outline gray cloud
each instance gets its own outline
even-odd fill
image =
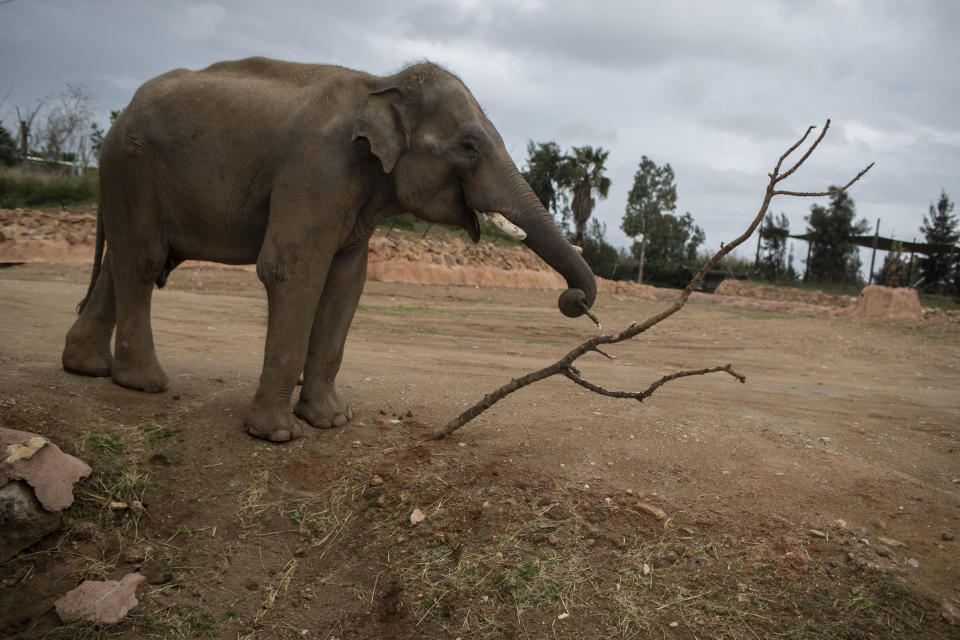
[[[97,96],[97,111],[105,125],[108,112],[124,105],[141,82],[174,67],[200,68],[218,60],[260,55],[309,62],[329,62],[386,75],[408,61],[429,58],[448,66],[465,80],[499,129],[515,159],[523,162],[527,140],[555,140],[562,146],[601,145],[610,150],[611,193],[595,211],[619,245],[629,241],[617,230],[637,163],[644,154],[677,170],[680,211],[690,211],[705,229],[712,247],[736,234],[759,203],[768,170],[777,157],[808,126],[832,117],[835,130],[796,184],[804,188],[842,181],[871,160],[878,166],[852,193],[863,216],[882,219],[881,226],[903,238],[915,233],[928,204],[944,189],[954,199],[960,196],[960,85],[953,67],[960,58],[960,42],[953,31],[960,22],[960,2],[930,0],[818,0],[801,3],[785,0],[714,2],[709,0],[653,1],[495,0],[317,3],[308,0],[150,3],[144,0],[83,2],[53,0],[0,4],[0,98],[0,118],[9,125],[13,105],[28,105],[59,90],[67,80],[87,84]],[[785,200],[774,203],[799,231],[812,202]]]

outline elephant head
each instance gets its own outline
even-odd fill
[[[392,77],[381,79],[370,92],[354,126],[353,140],[366,139],[371,152],[379,159],[384,173],[392,177],[400,207],[426,221],[463,227],[475,242],[481,237],[477,212],[498,212],[527,233],[525,243],[566,279],[569,289],[559,296],[558,307],[568,317],[578,317],[593,304],[596,296],[596,283],[590,268],[563,236],[508,154],[502,139],[465,85],[455,76],[435,65],[427,63],[411,67]]]

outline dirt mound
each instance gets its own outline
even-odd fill
[[[916,319],[925,317],[920,303],[918,295],[915,289],[905,287],[894,288],[877,285],[869,285],[860,292],[856,305],[849,314],[858,317],[880,317],[900,319]]]
[[[835,294],[827,294],[820,290],[806,290],[788,287],[781,287],[755,284],[750,282],[731,279],[727,279],[720,284],[715,293],[719,295],[748,297],[787,302],[796,302],[814,305],[848,308],[856,305],[857,299],[850,296]]]

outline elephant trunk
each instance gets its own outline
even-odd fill
[[[569,288],[561,294],[558,300],[558,306],[562,313],[571,318],[580,316],[593,305],[596,297],[597,285],[591,269],[562,234],[547,211],[511,161],[498,177],[496,188],[482,190],[475,207],[479,211],[498,211],[511,222],[524,230],[527,235],[524,243],[554,269],[564,277]],[[489,197],[490,193],[502,195],[500,197]]]

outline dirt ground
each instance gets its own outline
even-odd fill
[[[618,359],[581,359],[583,375],[608,388],[638,390],[673,370],[731,364],[748,378],[745,385],[724,374],[686,378],[666,385],[644,403],[604,398],[556,377],[510,396],[443,442],[426,441],[427,434],[504,382],[550,363],[596,332],[587,319],[567,320],[555,308],[556,291],[368,283],[347,346],[339,383],[354,409],[354,421],[339,430],[310,429],[292,444],[272,445],[245,435],[240,421],[258,380],[265,330],[265,296],[255,274],[238,268],[180,268],[154,297],[153,318],[158,354],[171,380],[170,391],[152,396],[61,371],[59,352],[90,274],[86,264],[36,264],[0,269],[0,424],[45,435],[95,468],[64,518],[62,530],[0,568],[0,636],[18,638],[813,638],[960,637],[960,629],[941,618],[941,602],[960,598],[960,338],[958,324],[807,316],[693,303],[648,334],[609,349]],[[141,566],[123,559],[131,547],[170,567],[173,580],[152,587],[126,621],[114,627],[60,626],[51,604],[85,578],[117,578]],[[602,294],[594,309],[610,331],[665,308],[667,302]],[[411,526],[414,508],[427,518]]]

